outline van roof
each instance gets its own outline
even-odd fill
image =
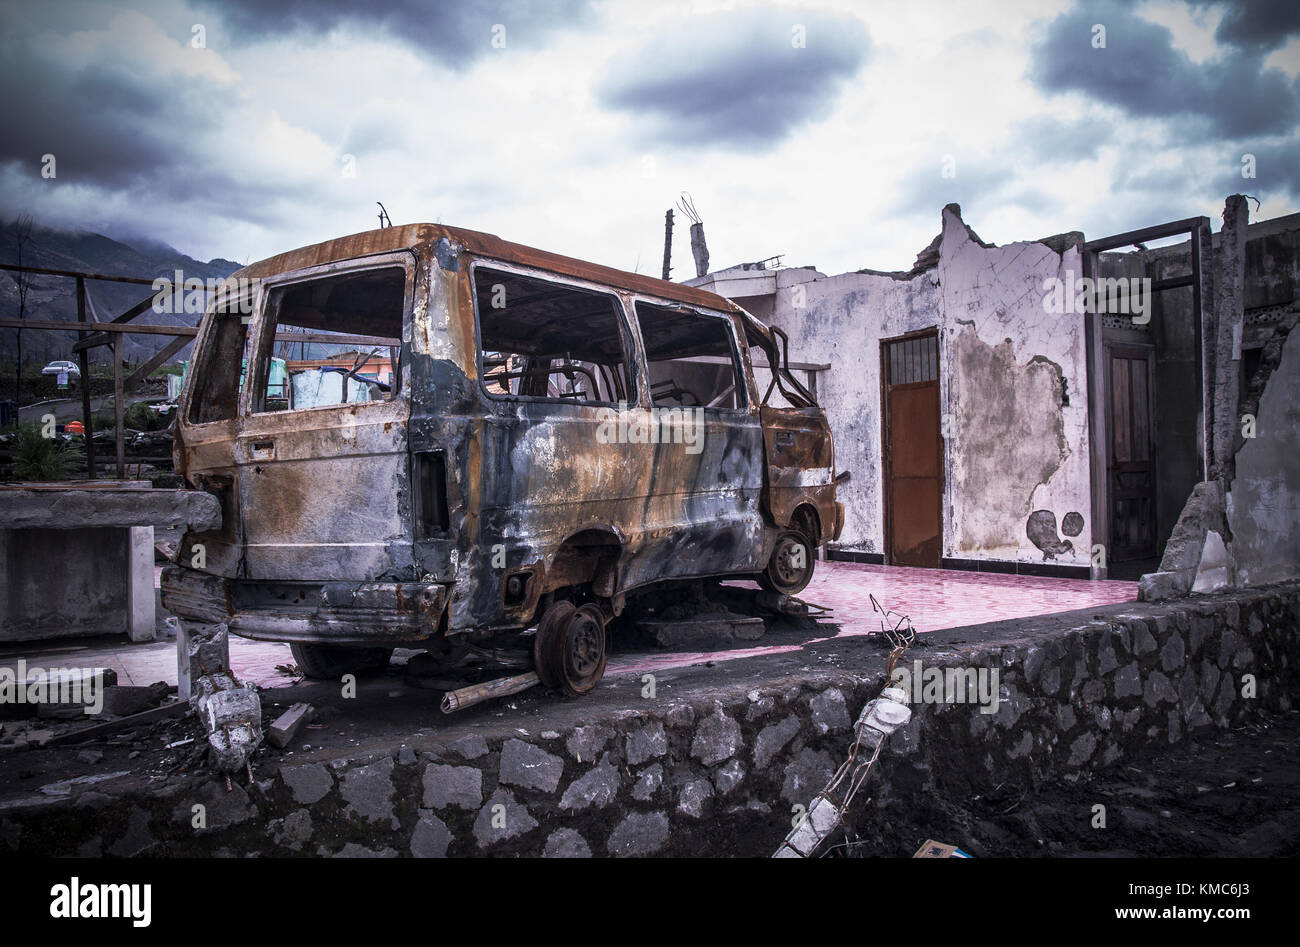
[[[232,275],[237,278],[265,278],[284,272],[381,253],[432,246],[444,237],[473,254],[545,270],[622,289],[716,310],[739,313],[744,311],[724,297],[699,288],[621,270],[506,241],[494,235],[471,230],[428,223],[417,223],[367,231],[288,251],[252,264]]]

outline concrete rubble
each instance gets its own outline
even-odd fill
[[[228,670],[219,670],[200,675],[191,701],[204,725],[210,750],[209,762],[215,768],[228,774],[246,768],[252,754],[262,742],[261,704],[256,687],[239,683]]]

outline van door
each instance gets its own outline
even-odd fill
[[[813,544],[818,545],[835,530],[835,499],[833,442],[828,422],[823,411],[813,400],[811,393],[786,372],[776,342],[747,327],[750,357],[756,384],[762,402],[760,410],[763,431],[766,471],[763,505],[776,524],[799,526],[822,535],[810,535]],[[795,512],[802,504],[815,508],[820,523],[802,524],[795,521]],[[782,342],[785,338],[773,329]]]
[[[640,382],[631,356],[635,351],[620,297],[606,286],[491,260],[471,264],[474,307],[478,332],[479,420],[463,441],[451,445],[452,484],[458,480],[455,469],[463,465],[471,495],[454,515],[462,525],[460,568],[450,604],[449,631],[481,627],[517,627],[533,615],[540,595],[598,579],[595,569],[603,567],[602,588],[616,584],[621,545],[635,543],[640,536],[647,486],[651,481],[651,455],[645,443],[619,436],[618,420],[634,412]]]
[[[414,579],[411,551],[407,449],[408,385],[399,357],[403,338],[409,337],[416,257],[407,251],[285,274],[263,282],[262,306],[253,326],[252,363],[255,367],[233,448],[242,521],[244,576],[253,580],[364,581]]]
[[[763,435],[759,415],[754,411],[733,322],[728,316],[681,306],[638,300],[634,307],[649,375],[652,426],[657,440],[655,475],[647,500],[646,528],[658,534],[654,555],[639,563],[645,580],[754,572],[763,566],[764,527],[760,505],[763,487]]]

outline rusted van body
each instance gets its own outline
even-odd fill
[[[179,403],[175,465],[190,485],[218,495],[224,512],[220,531],[187,534],[163,582],[165,606],[185,619],[227,623],[231,632],[251,638],[291,642],[314,668],[342,645],[381,654],[433,638],[528,629],[559,601],[582,606],[599,626],[602,670],[604,622],[621,611],[627,594],[656,582],[705,576],[756,576],[773,589],[793,593],[808,583],[813,547],[839,535],[844,511],[836,501],[832,440],[824,414],[785,365],[785,338],[722,297],[691,287],[607,268],[451,227],[421,224],[370,231],[281,254],[236,272],[203,318]],[[314,366],[275,380],[276,362]],[[395,368],[382,381],[365,369],[380,360]]]

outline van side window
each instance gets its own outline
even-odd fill
[[[734,410],[744,406],[730,328],[725,317],[708,315],[683,307],[673,307],[637,302],[635,308],[649,367],[652,398],[654,406],[699,406]]]
[[[251,311],[252,299],[242,305],[232,301],[225,306],[226,312],[214,305],[210,334],[193,363],[186,368],[194,377],[189,413],[190,423],[204,423],[233,419],[237,413],[239,396],[243,385],[247,355],[247,326],[240,310]]]
[[[618,299],[612,295],[476,265],[474,272],[475,299],[481,334],[480,353],[484,388],[493,397],[518,397],[592,404],[613,404],[636,399],[630,380],[620,328]]]
[[[254,413],[261,413],[388,400],[399,390],[399,360],[405,304],[406,270],[396,266],[328,276],[284,285],[270,290],[267,299],[253,409]]]

